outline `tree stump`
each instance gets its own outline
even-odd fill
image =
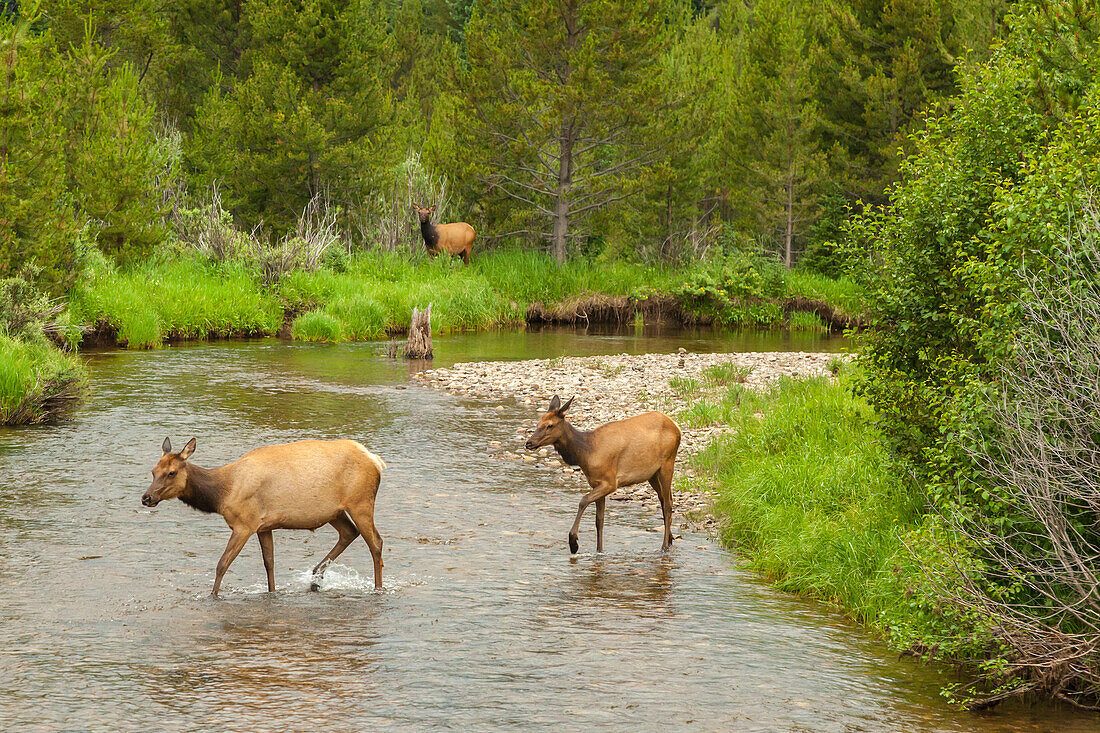
[[[423,312],[414,307],[408,332],[408,339],[403,356],[407,359],[431,359],[433,355],[430,320],[432,303]]]

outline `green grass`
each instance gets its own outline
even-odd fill
[[[816,333],[827,333],[830,327],[814,313],[799,311],[795,311],[790,314],[790,318],[788,328],[792,331]]]
[[[575,259],[560,267],[548,254],[518,250],[502,250],[476,254],[469,268],[452,258],[414,259],[401,252],[368,252],[341,259],[340,271],[328,268],[287,273],[273,287],[265,287],[257,275],[242,264],[210,264],[191,257],[157,258],[124,271],[101,264],[88,280],[77,286],[69,297],[74,323],[115,328],[119,342],[130,348],[151,348],[173,339],[211,338],[253,334],[274,334],[282,324],[283,313],[323,312],[330,320],[322,327],[316,318],[299,326],[296,332],[329,339],[358,340],[379,338],[406,328],[413,308],[433,305],[433,328],[438,331],[479,330],[523,323],[528,305],[539,301],[547,308],[591,295],[622,296],[643,299],[655,294],[673,293],[684,280],[706,266],[704,262],[681,268]],[[721,324],[735,328],[785,328],[785,315],[781,303],[766,301],[733,305],[722,311]],[[824,289],[824,278],[811,280]]]
[[[0,335],[0,424],[9,425],[38,423],[62,417],[69,412],[78,400],[86,371],[75,356],[61,352],[43,337],[28,342]]]
[[[724,362],[706,368],[702,370],[702,376],[710,383],[717,386],[724,386],[732,384],[740,384],[745,382],[751,372],[751,367],[738,365],[731,362]]]
[[[297,317],[292,324],[291,334],[294,339],[317,342],[338,342],[344,339],[344,329],[340,321],[324,312],[310,312]]]
[[[686,419],[690,425],[713,420],[731,425],[733,432],[710,446],[695,459],[699,471],[718,488],[716,510],[722,521],[723,540],[744,550],[753,567],[785,589],[836,603],[863,623],[879,623],[887,611],[896,611],[908,602],[893,568],[909,563],[903,539],[922,522],[922,499],[882,446],[867,404],[852,394],[843,377],[839,382],[822,379],[782,382],[766,393],[756,393],[732,386],[720,400],[692,407]]]
[[[868,294],[865,288],[849,278],[832,278],[806,270],[795,268],[787,273],[786,285],[789,295],[803,297],[814,300],[820,300],[830,304],[842,312],[851,315],[859,315],[868,299]]]
[[[693,378],[676,376],[672,378],[669,383],[670,387],[680,396],[686,398],[690,397],[694,398],[702,393],[703,387],[702,383],[698,380]]]
[[[78,285],[70,295],[70,309],[74,322],[93,325],[104,322],[117,330],[119,342],[131,348],[153,348],[170,339],[194,339],[223,337],[246,334],[273,334],[281,326],[283,309],[275,295],[260,288],[253,276],[243,268],[223,265],[216,267],[187,258],[165,262],[151,261],[139,267],[123,271],[100,269],[87,281]]]

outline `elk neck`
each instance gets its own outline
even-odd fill
[[[429,221],[423,221],[420,226],[422,235],[426,245],[431,249],[435,249],[438,244],[438,233],[435,226]]]
[[[207,513],[219,513],[226,491],[226,483],[218,471],[188,464],[187,469],[187,482],[184,492],[180,494],[179,499],[184,503],[199,511]]]
[[[569,422],[562,420],[562,436],[553,445],[565,463],[569,465],[584,467],[582,460],[587,457],[591,449],[590,441],[591,433],[575,429]]]

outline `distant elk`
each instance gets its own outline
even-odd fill
[[[541,416],[526,446],[530,450],[552,444],[566,464],[580,467],[592,490],[581,498],[578,511],[568,537],[571,553],[579,551],[578,532],[583,514],[589,504],[596,503],[597,552],[603,552],[603,524],[606,497],[621,487],[648,481],[656,491],[661,505],[664,522],[664,537],[661,550],[667,550],[673,541],[671,525],[673,507],[671,485],[676,456],[681,440],[681,432],[676,423],[663,413],[649,412],[623,420],[607,423],[587,432],[575,429],[564,417],[574,398],[562,405],[558,396],[553,395],[548,412]]]
[[[361,533],[373,557],[375,589],[382,589],[382,539],[374,524],[375,500],[385,463],[359,443],[351,440],[318,441],[312,440],[255,448],[234,462],[219,468],[205,469],[188,462],[197,444],[193,437],[179,453],[172,453],[170,439],[164,438],[161,457],[152,470],[153,481],[141,499],[143,506],[152,507],[163,501],[175,498],[202,512],[221,514],[233,532],[216,568],[212,597],[217,597],[224,574],[252,534],[258,535],[270,593],[275,591],[272,530],[279,529],[315,529],[327,523],[339,532],[339,542],[313,570],[312,590],[317,590],[326,566],[337,558]]]
[[[422,237],[428,254],[433,258],[442,251],[452,255],[461,255],[464,264],[468,265],[473,243],[476,235],[473,227],[464,222],[445,224],[431,224],[431,215],[435,210],[435,206],[426,208],[413,204],[418,216]]]

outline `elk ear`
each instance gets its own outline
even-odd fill
[[[162,444],[162,453],[166,454],[171,452],[171,447],[170,438],[166,437]]]
[[[560,399],[558,395],[554,395],[551,400],[549,406],[549,412],[555,412],[559,410],[561,404]]]
[[[562,406],[557,411],[559,415],[563,415],[569,408],[576,396],[572,397]]]
[[[178,457],[182,460],[187,460],[193,453],[196,447],[196,438],[192,437],[180,452]]]
[[[435,211],[436,207],[436,206],[433,205],[426,210],[430,213],[432,213]]]

